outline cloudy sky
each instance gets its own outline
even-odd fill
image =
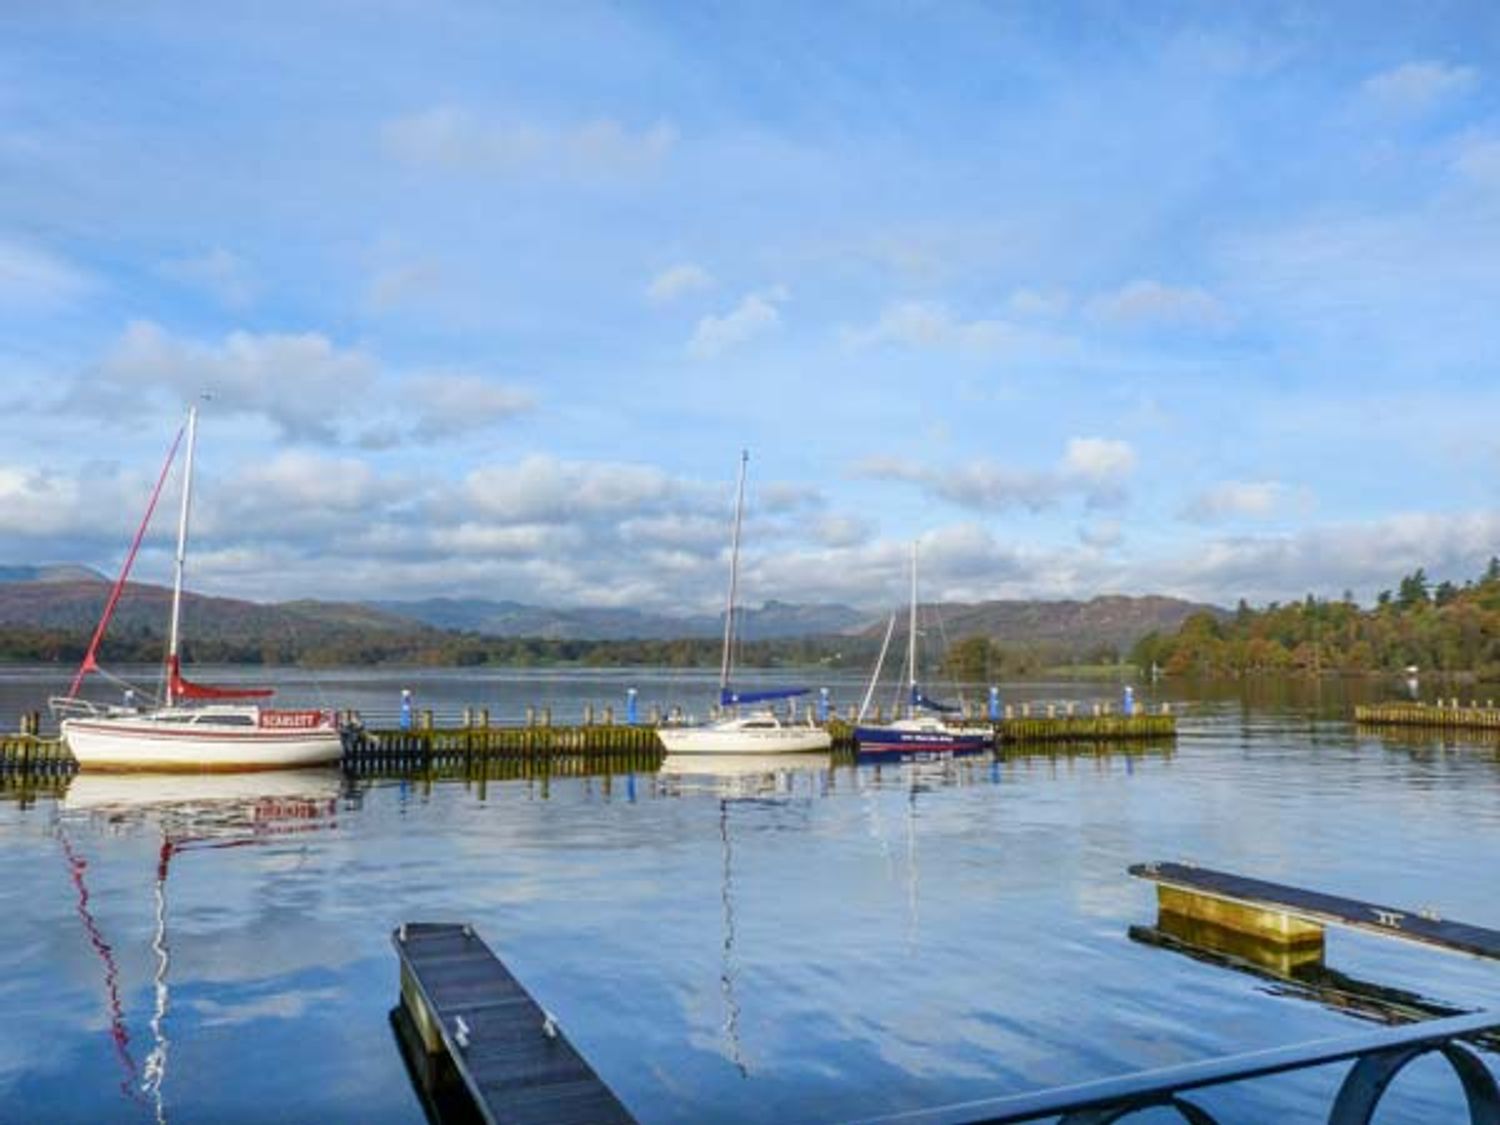
[[[1227,602],[1377,592],[1419,564],[1440,578],[1473,576],[1500,546],[1500,8],[1486,4],[960,3],[564,5],[322,0],[246,5],[68,3],[0,6],[0,563],[80,562],[115,568],[188,400],[206,390],[190,584],[207,592],[258,598],[471,595],[545,603],[711,611],[721,597],[736,456],[751,450],[745,597],[880,605],[899,597],[908,542],[922,541],[924,595],[951,599],[1159,592]],[[171,519],[160,519],[140,577],[164,577]]]

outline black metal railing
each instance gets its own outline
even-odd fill
[[[1462,1084],[1472,1125],[1500,1125],[1500,1087],[1485,1062],[1459,1040],[1500,1028],[1500,1012],[1479,1012],[1354,1035],[1235,1055],[1026,1094],[973,1101],[871,1119],[861,1125],[1001,1125],[1057,1119],[1060,1125],[1108,1125],[1136,1112],[1159,1107],[1174,1108],[1189,1125],[1219,1125],[1210,1113],[1182,1096],[1188,1092],[1286,1072],[1353,1060],[1329,1113],[1328,1125],[1369,1125],[1388,1086],[1408,1063],[1435,1052],[1447,1060]]]

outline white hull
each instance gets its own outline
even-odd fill
[[[166,723],[149,716],[109,716],[63,720],[60,732],[81,770],[237,771],[282,769],[338,763],[343,752],[339,731],[330,724],[298,729],[218,728],[212,723]]]
[[[697,727],[659,728],[657,734],[668,754],[699,754],[754,755],[804,753],[830,750],[832,740],[827,731],[813,727],[777,726],[754,726],[750,720],[728,720],[720,723]]]

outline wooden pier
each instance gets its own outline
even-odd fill
[[[1176,717],[1167,711],[1153,714],[1139,713],[1127,715],[1117,713],[1048,715],[1005,718],[995,724],[996,744],[1000,746],[1055,742],[1084,742],[1105,743],[1173,739],[1176,734]]]
[[[649,772],[659,768],[663,752],[655,723],[617,722],[609,707],[596,714],[590,706],[582,723],[554,725],[547,709],[528,708],[526,723],[491,724],[487,710],[467,708],[461,722],[438,726],[429,710],[418,715],[410,728],[366,726],[354,712],[345,713],[342,763],[346,772],[360,776],[409,771],[457,771],[465,775],[508,776],[487,763],[554,762],[553,776],[606,772]],[[1112,745],[1170,741],[1176,735],[1176,719],[1167,709],[1126,715],[1097,703],[1086,713],[1075,704],[1007,707],[1001,720],[968,719],[965,726],[992,734],[998,751],[1045,744],[1086,744],[1095,751]],[[23,731],[0,735],[0,771],[44,777],[67,777],[78,768],[61,737],[40,733],[34,716],[26,716]],[[853,722],[832,716],[825,724],[835,754],[856,751]]]
[[[1461,705],[1458,698],[1429,704],[1419,702],[1403,702],[1355,706],[1355,721],[1360,725],[1414,727],[1451,730],[1500,732],[1500,708],[1494,707],[1494,700],[1479,701],[1471,700],[1467,706]]]
[[[1157,883],[1159,911],[1203,922],[1290,947],[1322,946],[1325,925],[1334,925],[1492,959],[1500,959],[1500,931],[1444,919],[1431,909],[1410,909],[1387,906],[1179,863],[1153,863],[1130,866],[1129,874]]]
[[[469,925],[407,922],[392,934],[400,965],[401,1003],[425,1059],[409,1060],[414,1073],[439,1083],[450,1064],[482,1120],[523,1125],[550,1123],[631,1123],[635,1119],[571,1044],[552,1014],[545,1012]],[[441,1093],[430,1089],[425,1093],[436,1102]]]

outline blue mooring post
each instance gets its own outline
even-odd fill
[[[1127,685],[1123,688],[1122,711],[1123,715],[1128,717],[1133,715],[1134,707],[1133,686]]]
[[[819,723],[827,723],[829,716],[829,690],[825,687],[819,689],[819,694],[817,714]]]
[[[401,695],[400,720],[400,729],[407,731],[412,730],[413,720],[413,708],[412,693],[410,689],[403,689]]]
[[[626,710],[626,720],[627,724],[633,726],[638,724],[638,694],[636,688],[631,688],[627,690]]]
[[[989,687],[988,700],[988,717],[991,722],[995,722],[999,721],[1000,715],[1000,701],[999,690],[997,686],[992,685]]]

